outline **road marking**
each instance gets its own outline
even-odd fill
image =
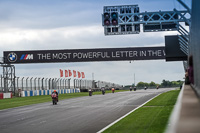
[[[101,133],[110,127],[124,118],[133,112],[141,107],[147,103],[161,94],[165,92],[163,92],[159,94],[150,99],[141,105],[129,112],[115,121],[110,124],[104,128],[97,132],[97,133]]]

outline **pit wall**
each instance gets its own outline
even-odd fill
[[[31,91],[22,91],[21,93],[21,97],[38,96],[43,95],[51,95],[51,93],[55,90],[33,90]],[[58,93],[59,94],[74,93],[79,93],[80,91],[81,90],[77,88],[75,89],[62,89],[56,90]]]

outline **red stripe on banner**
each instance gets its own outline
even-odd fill
[[[24,58],[25,61],[28,55],[27,53]]]

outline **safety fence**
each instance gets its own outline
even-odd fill
[[[0,80],[0,92],[15,92],[13,93],[20,91],[26,91],[45,90],[51,90],[55,89],[59,90],[66,89],[72,89],[79,88],[82,92],[82,90],[86,90],[90,88],[97,89],[103,87],[110,88],[112,87],[119,88],[123,87],[121,85],[109,82],[103,81],[99,81],[83,79],[79,79],[61,78],[57,78],[31,77],[16,77],[14,81],[15,86],[11,86],[7,89],[9,90],[4,90],[4,79],[1,75]]]

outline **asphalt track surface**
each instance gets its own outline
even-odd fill
[[[100,130],[124,115],[158,94],[171,90],[172,89],[158,89],[160,90],[152,89],[148,89],[146,90],[142,90],[122,92],[114,93],[115,94],[96,95],[76,98],[65,100],[59,101],[58,105],[54,105],[50,102],[14,108],[12,109],[0,110],[0,133],[94,133]]]

